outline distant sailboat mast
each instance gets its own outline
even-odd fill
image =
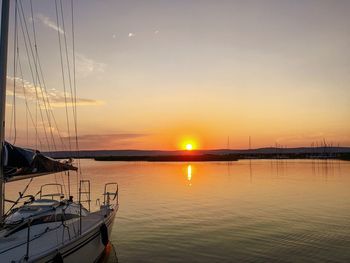
[[[9,11],[9,0],[2,0],[1,27],[0,52],[0,223],[2,223],[4,218],[3,219],[4,211],[4,204],[5,200],[4,196],[5,192],[5,186],[4,179],[5,181],[3,165],[4,167],[3,152],[5,132],[5,116],[6,94],[6,89],[7,67],[7,60],[8,38]]]

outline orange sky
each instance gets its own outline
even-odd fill
[[[350,146],[350,124],[349,120],[350,104],[350,54],[349,50],[350,37],[348,33],[350,2],[338,0],[336,5],[329,1],[265,1],[202,1],[177,1],[138,3],[131,1],[86,2],[77,0],[76,28],[76,72],[78,115],[78,129],[81,149],[157,149],[170,150],[183,148],[187,141],[192,141],[194,147],[203,149],[226,148],[230,136],[230,148],[248,148],[248,139],[251,135],[252,147],[272,146],[276,144],[289,147],[310,145],[324,140],[335,145]],[[74,137],[73,108],[68,104],[70,132],[66,122],[63,86],[57,37],[66,33],[69,53],[72,49],[71,33],[68,26],[65,33],[57,23],[54,5],[50,1],[34,5],[34,20],[38,37],[38,47],[49,98],[59,126],[46,129],[46,138],[44,128],[49,126],[42,104],[43,119],[35,105],[34,79],[30,73],[22,37],[19,33],[19,47],[24,76],[17,75],[16,140],[14,134],[12,98],[13,90],[13,62],[9,59],[6,138],[10,141],[26,146],[33,147],[54,149],[52,137],[56,137],[56,149],[68,147],[69,137]],[[30,121],[26,108],[21,76],[24,80],[26,94],[34,122]],[[10,32],[9,58],[13,57],[13,28],[14,22],[12,17]],[[70,97],[67,71],[65,77],[66,93]],[[23,3],[25,14],[30,17],[30,7]],[[64,5],[65,15],[69,24],[69,7]],[[35,125],[41,145],[35,138]]]

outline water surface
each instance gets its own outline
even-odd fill
[[[92,184],[92,208],[96,209],[96,199],[102,196],[104,182],[115,181],[119,183],[120,191],[120,208],[117,215],[111,239],[115,247],[120,262],[350,262],[350,162],[318,160],[245,160],[228,163],[158,163],[136,162],[96,162],[92,160],[82,160],[84,179],[90,179]],[[55,181],[53,175],[35,179],[29,191],[36,192],[40,184]],[[23,183],[16,182],[7,185],[8,196],[14,196],[23,188]],[[72,178],[72,191],[76,191],[76,181]],[[60,176],[56,176],[57,181],[61,181]]]

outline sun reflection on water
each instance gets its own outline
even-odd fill
[[[192,178],[192,167],[193,166],[189,165],[187,167],[187,179],[189,182],[189,186],[193,185],[192,184],[191,182]]]

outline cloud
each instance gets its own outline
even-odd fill
[[[136,133],[114,133],[112,134],[90,134],[82,135],[78,136],[79,144],[81,149],[115,149],[121,147],[125,148],[134,144],[138,139],[143,137],[148,136],[148,134]],[[62,138],[66,141],[71,140],[75,140],[75,137],[71,136]]]
[[[40,86],[36,86],[28,81],[24,80],[20,78],[16,78],[17,87],[16,90],[16,98],[20,98],[25,99],[25,96],[28,100],[35,101],[37,94],[41,102],[43,98],[47,98],[50,102],[51,107],[65,107],[65,96],[67,99],[67,106],[71,107],[72,105],[71,100],[72,102],[72,96],[70,93],[66,93],[66,97],[64,92],[53,89],[47,90],[47,92],[43,91]],[[84,98],[76,98],[76,102],[77,106],[81,106],[100,105],[104,103],[102,101]],[[7,95],[12,96],[14,91],[13,86],[14,77],[7,76],[8,81],[7,88]]]
[[[147,134],[137,133],[115,133],[111,134],[89,134],[81,135],[77,138],[81,141],[92,141],[99,140],[97,141],[103,140],[107,140],[111,141],[118,140],[126,140],[133,139],[141,137],[147,136]],[[65,137],[65,139],[68,139],[68,137]],[[70,138],[73,139],[73,137]]]
[[[106,64],[99,62],[97,62],[92,59],[91,59],[80,53],[76,52],[76,72],[78,76],[82,77],[86,77],[92,73],[100,73],[105,71]]]
[[[36,17],[43,25],[49,28],[59,32],[60,34],[64,34],[65,32],[61,28],[57,26],[57,24],[48,17],[44,15],[39,13]]]
[[[75,52],[76,64],[76,72],[79,77],[85,77],[94,72],[104,72],[104,71],[106,64],[94,61],[94,60],[89,58],[82,54],[77,52]],[[65,33],[62,28],[58,27],[57,24],[48,17],[40,13],[36,15],[36,17],[43,25],[49,28],[59,32],[61,34],[65,34]],[[115,38],[118,36],[114,34],[113,33],[112,37]]]

